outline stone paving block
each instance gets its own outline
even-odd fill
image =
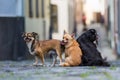
[[[14,61],[0,61],[0,80],[118,80],[120,79],[119,75],[120,77],[120,66],[119,68],[120,64],[118,59],[118,61],[115,61],[111,62],[112,66],[110,67],[98,67],[92,66],[94,67],[87,67],[89,66],[83,67],[84,66],[80,67],[81,66],[75,67],[59,67],[57,63],[55,67],[48,67],[50,66],[45,67],[37,66],[38,67],[34,66],[32,66],[30,65],[34,62],[32,60],[29,60],[25,61],[18,61],[20,62]],[[46,64],[50,65],[50,61],[46,62]]]

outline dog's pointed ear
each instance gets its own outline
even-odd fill
[[[67,33],[64,29],[64,34],[68,34]]]
[[[34,32],[31,33],[34,35],[38,35],[38,33]]]
[[[75,34],[76,33],[72,33],[71,36],[72,37],[74,38]]]
[[[39,40],[39,36],[38,33],[34,32],[32,32],[33,35],[35,39]]]
[[[23,31],[21,36],[24,37],[26,33],[24,32]]]

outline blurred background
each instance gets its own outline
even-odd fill
[[[120,15],[119,17],[120,11],[120,0],[0,0],[0,60],[19,60],[28,59],[29,57],[28,51],[26,47],[26,45],[21,36],[23,32],[35,32],[39,33],[40,37],[40,40],[53,39],[57,39],[61,40],[63,35],[63,31],[65,30],[70,33],[75,33],[77,38],[81,33],[88,29],[93,28],[97,30],[99,35],[99,41],[98,48],[101,52],[103,57],[107,57],[109,61],[119,59],[120,53],[120,25]]]

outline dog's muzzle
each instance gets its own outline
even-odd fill
[[[69,42],[65,42],[63,39],[61,42],[61,45],[65,45]]]
[[[32,39],[26,37],[23,39],[27,42],[30,42]]]
[[[96,34],[96,40],[95,41],[98,46],[98,42],[99,36],[100,35]]]

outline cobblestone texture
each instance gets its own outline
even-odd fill
[[[29,60],[25,61],[18,61],[20,62],[14,61],[0,61],[0,80],[120,80],[120,62],[119,60],[110,62],[112,65],[111,67],[86,67],[88,66],[84,67],[59,67],[57,63],[55,67],[51,67],[47,66],[46,67],[38,66],[34,66],[30,65],[34,62],[32,60]],[[48,62],[46,62],[47,65],[51,65],[50,64],[49,60]]]

